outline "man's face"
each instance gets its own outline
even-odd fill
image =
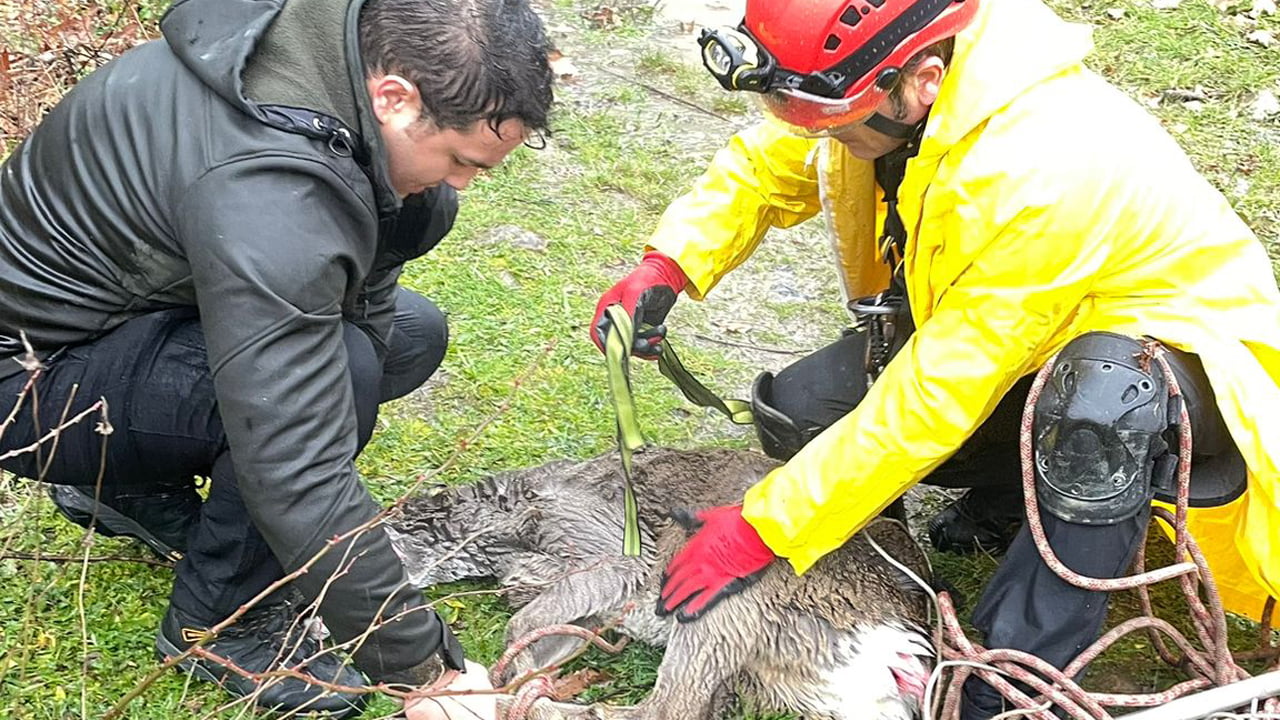
[[[495,167],[525,139],[527,130],[520,120],[506,119],[494,131],[485,120],[477,120],[471,127],[461,130],[441,128],[422,116],[422,104],[415,87],[403,79],[392,75],[368,79],[368,84],[374,113],[380,124],[380,132],[387,155],[391,183],[396,193],[402,197],[418,193],[442,183],[463,190],[479,172]]]
[[[466,130],[440,129],[428,120],[421,120],[401,128],[382,124],[382,136],[387,153],[392,186],[401,197],[421,192],[442,182],[462,191],[479,172],[496,166],[525,139],[525,128],[519,120],[510,119],[503,122],[495,133],[486,120],[479,120]]]
[[[909,125],[920,122],[929,112],[938,95],[945,68],[943,62],[938,57],[931,57],[924,60],[911,76],[903,80],[900,103],[896,104],[887,97],[876,110],[880,114]],[[843,144],[854,157],[867,160],[874,160],[902,146],[906,140],[894,138],[876,131],[862,123],[831,135]]]

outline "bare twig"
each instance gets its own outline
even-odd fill
[[[30,452],[36,451],[43,443],[56,438],[61,432],[77,423],[94,412],[103,408],[103,401],[98,401],[70,419],[49,431],[32,444],[24,447],[15,449],[0,455],[0,460],[6,460]]]
[[[598,67],[600,71],[633,85],[638,85],[655,94],[700,112],[729,124],[734,123],[730,119],[698,104],[667,92],[638,79],[633,75],[625,75],[604,67]]]
[[[332,538],[316,553],[297,568],[269,585],[221,622],[215,625],[199,639],[185,650],[164,660],[124,695],[103,715],[102,720],[114,720],[166,671],[198,653],[203,653],[200,657],[216,662],[216,656],[203,648],[223,630],[235,623],[247,612],[267,597],[307,572],[336,546],[346,544],[360,534],[367,532],[386,520],[390,513],[400,508],[426,481],[455,464],[474,440],[511,407],[514,398],[508,397],[497,409],[480,423],[469,437],[458,443],[453,452],[440,466],[419,476],[411,487],[391,505],[364,523]],[[512,383],[513,396],[547,356],[551,354],[557,343],[554,339],[546,345],[543,350]],[[317,686],[341,692],[349,691],[319,680],[306,674],[306,681]],[[406,694],[383,685],[378,685],[363,691],[378,691],[402,697]],[[296,671],[289,669],[260,674],[264,679],[280,673],[289,675]],[[365,630],[360,639],[367,638],[382,622]]]
[[[116,562],[135,563],[171,569],[175,567],[173,563],[146,557],[106,556],[96,556],[80,557],[65,555],[46,555],[34,553],[16,552],[0,553],[0,560],[17,560],[40,561],[54,563],[95,563]]]
[[[812,354],[813,350],[793,350],[751,343],[742,343],[701,334],[693,334],[697,339],[717,344],[734,347],[771,353],[795,356],[806,356]]]

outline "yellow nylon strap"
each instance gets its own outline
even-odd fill
[[[625,556],[637,556],[641,553],[637,502],[635,498],[632,474],[632,454],[646,443],[636,418],[634,397],[631,386],[629,368],[634,329],[632,318],[619,303],[606,307],[606,314],[611,322],[605,341],[606,372],[615,412],[617,436],[624,477],[624,527],[623,550]],[[754,422],[750,404],[744,400],[723,399],[708,389],[687,370],[679,359],[667,338],[660,345],[659,372],[673,382],[690,402],[719,411],[733,423],[748,425]]]
[[[616,415],[617,437],[624,475],[624,525],[623,552],[625,556],[639,556],[641,547],[637,507],[632,480],[632,453],[644,445],[644,439],[635,416],[635,407],[629,374],[629,360],[633,335],[633,323],[631,317],[620,304],[613,304],[605,309],[611,322],[605,342],[606,373]]]

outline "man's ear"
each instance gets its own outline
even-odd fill
[[[912,82],[916,90],[916,96],[920,103],[926,106],[932,106],[937,99],[941,83],[946,71],[945,61],[936,56],[929,56],[922,61],[915,71],[912,77]]]
[[[368,77],[366,83],[373,112],[380,124],[386,125],[390,124],[397,125],[415,122],[421,117],[422,109],[421,97],[415,85],[399,75],[390,74]]]

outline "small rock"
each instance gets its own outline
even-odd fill
[[[1252,184],[1246,178],[1237,178],[1235,184],[1234,190],[1236,195],[1242,197],[1248,194]]]
[[[1184,88],[1173,88],[1162,91],[1160,97],[1162,103],[1177,103],[1190,104],[1194,102],[1201,103],[1207,102],[1209,98],[1203,88],[1198,86],[1190,89]]]
[[[1107,15],[1114,20],[1120,20],[1125,16],[1126,12],[1124,8],[1111,8],[1106,11]]]
[[[540,252],[544,252],[548,246],[548,240],[537,234],[517,226],[508,224],[494,227],[480,239],[482,243],[507,245],[518,248]]]
[[[1277,4],[1276,0],[1253,0],[1251,8],[1247,14],[1256,19],[1264,15],[1277,14]]]
[[[1192,112],[1200,112],[1204,109],[1205,105],[1204,101],[1194,100],[1190,100],[1183,103],[1183,107]]]
[[[1250,108],[1250,117],[1256,121],[1263,121],[1275,115],[1280,115],[1280,102],[1275,93],[1269,90],[1263,90],[1258,93]]]
[[[504,270],[499,273],[498,279],[501,284],[508,289],[514,290],[519,288],[519,283],[511,272]]]
[[[1152,0],[1151,4],[1154,9],[1161,10],[1169,10],[1178,8],[1183,0]]]
[[[1246,34],[1246,40],[1259,45],[1265,48],[1269,48],[1276,44],[1276,39],[1273,33],[1267,30],[1260,29]]]

